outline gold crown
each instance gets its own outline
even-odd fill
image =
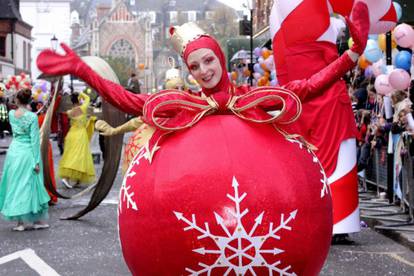
[[[189,22],[179,26],[174,26],[170,28],[170,33],[171,37],[170,39],[173,46],[174,50],[182,56],[186,47],[188,43],[193,41],[204,35],[208,36],[209,35],[196,24],[193,22]]]

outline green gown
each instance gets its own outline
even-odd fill
[[[9,120],[12,128],[13,138],[6,155],[0,185],[0,212],[5,220],[17,220],[27,222],[33,222],[46,219],[48,214],[48,203],[50,199],[44,186],[42,167],[37,174],[34,169],[37,163],[41,166],[40,143],[40,137],[37,117],[34,113],[27,111],[19,118],[15,117],[15,110],[9,111]]]

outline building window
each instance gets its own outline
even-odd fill
[[[109,51],[108,55],[114,58],[121,58],[128,62],[130,66],[130,67],[135,68],[135,51],[133,47],[128,41],[124,39],[120,39],[113,44],[112,45]]]
[[[210,20],[212,20],[214,17],[214,11],[206,11],[205,14],[205,19]]]
[[[195,22],[197,19],[197,12],[195,11],[189,11],[187,12],[188,18],[188,22]]]
[[[5,57],[6,55],[6,37],[0,37],[0,56],[1,56]]]
[[[177,23],[178,19],[178,12],[176,11],[171,11],[169,12],[170,22],[172,24]]]

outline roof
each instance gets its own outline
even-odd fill
[[[0,0],[0,8],[1,6],[0,13],[0,19],[16,19],[20,21],[22,21],[22,19],[21,15],[19,11],[19,0]]]

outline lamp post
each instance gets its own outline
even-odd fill
[[[249,81],[250,86],[253,86],[253,11],[255,7],[255,0],[246,0],[247,9],[250,11],[250,63],[248,64],[248,68],[250,72]]]
[[[53,37],[51,39],[51,47],[53,50],[54,51],[58,50],[57,49],[58,44],[58,40],[54,34]]]

